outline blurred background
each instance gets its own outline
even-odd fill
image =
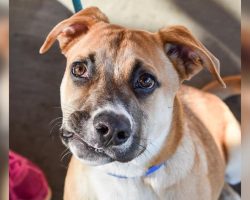
[[[8,198],[8,164],[7,166],[8,160],[8,150],[9,146],[8,137],[9,103],[9,80],[8,76],[9,66],[9,43],[8,39],[9,35],[8,26],[8,1],[4,0],[0,0],[0,199],[7,200]]]
[[[61,115],[59,89],[66,62],[65,58],[61,55],[56,44],[47,54],[40,56],[38,51],[49,31],[60,21],[71,16],[73,11],[71,0],[11,0],[10,21],[10,53],[11,59],[10,66],[10,148],[28,158],[40,167],[45,173],[53,192],[53,200],[62,200],[64,179],[70,155],[63,155],[65,149],[58,137],[58,123]],[[182,0],[122,0],[118,1],[112,0],[82,0],[84,7],[91,6],[97,6],[109,17],[111,22],[133,28],[155,31],[165,26],[176,24],[181,24],[189,28],[221,62],[221,73],[222,77],[230,75],[239,74],[241,70],[241,0],[190,0],[186,1]],[[212,80],[208,72],[204,70],[191,81],[186,83],[200,88]],[[228,98],[226,101],[239,121],[241,121],[240,104],[241,100],[239,96]],[[240,193],[240,185],[235,187]]]
[[[250,116],[250,95],[249,91],[250,87],[250,12],[249,14],[250,6],[250,1],[248,0],[243,0],[242,3],[242,13],[241,40],[242,68],[242,120],[242,144],[243,148],[242,159],[244,163],[243,167],[242,176],[242,199],[245,200],[250,199],[250,189],[249,191],[250,183],[250,175],[249,171],[250,167],[250,161],[249,157],[250,153],[250,122],[249,124]]]

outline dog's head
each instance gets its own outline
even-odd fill
[[[39,52],[43,53],[48,50],[57,38],[62,52],[67,57],[67,66],[61,86],[61,103],[63,115],[62,136],[63,140],[69,147],[75,156],[91,164],[102,164],[114,161],[127,162],[132,160],[147,151],[148,147],[160,138],[166,140],[171,123],[175,96],[179,86],[182,81],[190,78],[201,70],[204,66],[223,84],[219,74],[219,62],[201,43],[196,40],[186,28],[180,26],[176,26],[163,29],[156,33],[128,29],[115,25],[110,24],[106,16],[98,8],[90,7],[59,23],[50,33]]]

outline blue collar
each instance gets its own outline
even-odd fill
[[[158,170],[163,166],[165,165],[163,162],[162,164],[156,165],[149,168],[143,176],[145,177],[148,176],[152,174]],[[118,178],[123,179],[134,178],[138,178],[136,177],[129,177],[115,174],[111,173],[108,173],[108,175]]]

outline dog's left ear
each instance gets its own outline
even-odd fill
[[[66,54],[67,50],[76,42],[79,37],[85,35],[93,26],[99,22],[102,22],[109,23],[109,21],[107,17],[96,7],[90,7],[83,10],[82,10],[65,20],[56,25],[51,31],[40,49],[40,53],[42,54],[49,50],[56,40],[56,38],[59,42],[60,47],[63,54]]]
[[[207,68],[210,72],[221,85],[225,88],[225,84],[219,74],[220,68],[220,64],[218,59],[210,52],[196,39],[192,35],[188,29],[182,26],[172,26],[170,27],[164,28],[159,31],[160,37],[163,43],[163,47],[166,54],[172,62],[178,72],[180,77],[182,81],[184,80],[188,80],[200,71],[203,67]]]

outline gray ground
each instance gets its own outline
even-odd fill
[[[10,25],[11,34],[10,55],[10,148],[27,157],[43,169],[53,190],[53,200],[62,200],[63,183],[67,166],[67,157],[61,161],[61,154],[65,148],[62,145],[57,135],[57,131],[50,137],[50,121],[57,117],[60,117],[59,86],[63,74],[65,63],[65,59],[59,52],[56,45],[46,54],[42,56],[37,53],[46,35],[55,24],[61,20],[70,16],[71,12],[56,1],[48,0],[11,0]],[[206,45],[221,61],[221,68],[222,76],[240,73],[240,23],[236,16],[214,1],[177,0],[172,2],[167,0],[166,6],[173,5],[181,13],[176,14],[174,22],[178,22],[178,14],[180,14],[185,23],[186,18],[193,23],[186,25],[197,30],[197,34],[202,33],[201,38]],[[144,12],[136,13],[139,16],[145,16],[136,25],[131,23],[131,27],[139,26],[144,19],[144,23],[140,27],[147,27],[153,30],[158,27],[153,22],[154,18],[160,27],[164,23],[161,18],[157,18],[158,10],[155,9],[148,19]],[[199,88],[211,80],[207,72],[203,71],[200,75],[189,83]],[[233,98],[227,101],[234,112],[240,120],[240,98]],[[124,12],[131,12],[131,0],[127,5],[122,0],[120,5],[113,4],[112,10],[116,10],[116,6],[122,9],[121,5],[125,5]],[[169,17],[174,17],[168,15],[168,7],[166,7],[166,25]],[[115,15],[121,22],[123,15]],[[134,21],[126,18],[125,24]],[[104,11],[108,12],[110,7],[106,6]],[[148,20],[152,23],[152,28],[147,24]],[[117,19],[111,14],[111,21]]]

